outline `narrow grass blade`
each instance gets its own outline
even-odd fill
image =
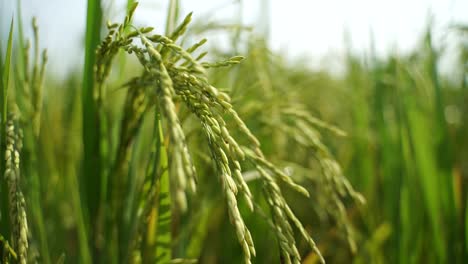
[[[0,129],[1,137],[0,146],[3,146],[5,143],[5,128],[7,113],[7,97],[9,84],[10,74],[10,70],[12,50],[13,32],[14,23],[12,18],[7,45],[7,48],[5,56],[5,62],[0,61],[0,64],[4,64],[1,68],[1,84],[0,91],[0,108],[1,114]],[[1,197],[0,226],[0,231],[5,237],[9,237],[10,233],[8,211],[8,192],[4,181],[4,177],[0,177],[0,193]],[[3,176],[3,172],[5,168],[4,149],[0,149],[0,170],[2,171],[1,175]]]
[[[174,30],[177,23],[178,16],[179,10],[179,1],[177,0],[169,0],[169,4],[166,21],[166,30],[165,32],[168,37]]]
[[[135,0],[127,0],[127,5],[126,9],[127,13],[130,11],[136,2]]]
[[[2,77],[3,85],[0,96],[0,102],[2,114],[2,124],[4,124],[7,116],[7,98],[8,90],[10,75],[11,57],[12,53],[13,29],[13,25],[14,25],[13,19],[12,19],[10,27],[9,35],[6,54]]]
[[[17,73],[18,77],[25,78],[22,76],[25,73],[21,71],[23,70],[21,69],[28,70],[25,67],[24,63],[25,57],[24,50],[25,44],[24,37],[23,24],[21,6],[21,2],[22,1],[18,0],[17,5],[17,13],[18,19],[17,17],[18,37],[19,48],[17,51],[18,57],[19,57],[17,61]]]
[[[172,218],[171,211],[171,203],[168,161],[167,150],[165,144],[160,114],[156,113],[155,124],[155,131],[157,139],[155,143],[156,147],[156,153],[153,166],[154,166],[155,186],[157,193],[154,206],[151,211],[147,226],[147,231],[143,255],[144,260],[152,262],[156,261],[158,263],[170,263],[172,256],[172,246],[171,223]]]
[[[468,210],[466,210],[465,213],[465,238],[468,238]],[[468,243],[466,240],[465,243],[465,256],[468,256]],[[466,200],[468,201],[468,196],[467,194]]]
[[[171,230],[171,201],[169,189],[169,178],[166,172],[161,176],[160,189],[156,219],[157,221],[156,242],[156,246],[155,250],[156,254],[156,263],[169,263],[172,257]]]
[[[87,7],[86,33],[85,56],[85,60],[83,72],[82,104],[83,140],[83,148],[84,152],[81,185],[82,198],[85,202],[87,213],[86,221],[91,229],[101,225],[93,223],[102,220],[98,214],[99,205],[101,204],[101,163],[100,132],[98,107],[94,97],[94,66],[96,58],[95,51],[100,41],[100,34],[102,15],[101,4],[101,0],[88,0]],[[94,256],[99,258],[101,249],[95,248]],[[100,230],[88,231],[98,237]],[[92,238],[91,241],[96,241]]]

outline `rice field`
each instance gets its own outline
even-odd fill
[[[181,13],[180,1],[170,0],[164,25],[137,26],[133,23],[135,11],[143,7],[129,0],[122,21],[109,21],[101,0],[88,0],[82,71],[71,72],[63,79],[48,71],[47,47],[40,46],[41,26],[36,20],[24,21],[18,7],[0,48],[0,263],[361,263],[468,263],[468,26],[458,24],[446,30],[457,38],[455,50],[435,45],[431,25],[419,39],[419,46],[407,54],[393,54],[383,57],[370,48],[365,57],[350,50],[342,60],[343,73],[312,69],[272,50],[267,41],[241,25],[226,27],[193,22],[194,13]],[[217,49],[206,44],[214,27],[226,33],[233,45],[228,49]],[[440,70],[441,57],[452,51],[450,65],[454,70],[449,76]]]

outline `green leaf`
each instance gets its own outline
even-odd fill
[[[94,66],[96,59],[96,49],[100,42],[100,34],[102,15],[101,0],[88,0],[87,10],[86,31],[85,58],[83,73],[82,101],[83,129],[83,145],[84,155],[83,166],[82,191],[83,195],[81,198],[86,205],[87,213],[86,221],[89,221],[88,226],[92,229],[98,226],[98,221],[103,220],[98,215],[98,211],[103,202],[102,180],[103,181],[101,166],[100,127],[98,107],[94,97]],[[80,237],[81,246],[80,246],[82,261],[90,264],[91,260],[89,250],[83,245],[88,239],[85,237]],[[94,257],[99,257],[101,254],[100,249],[96,248]],[[97,230],[88,230],[89,234],[98,235]],[[89,241],[95,241],[94,238]]]
[[[11,60],[12,49],[13,31],[13,17],[12,19],[10,28],[8,41],[4,64],[1,68],[0,74],[1,80],[0,95],[1,127],[0,132],[1,138],[0,146],[2,146],[5,141],[5,134],[4,130],[7,113],[7,93],[9,85],[10,68]],[[0,212],[0,216],[5,216],[0,218],[0,232],[7,237],[9,237],[10,232],[8,214],[9,216],[8,203],[8,191],[5,189],[6,185],[3,181],[4,177],[0,177],[0,193],[1,197],[0,204],[1,208]],[[0,169],[2,170],[5,168],[4,163],[4,150],[0,148]]]
[[[143,262],[158,263],[170,263],[172,256],[172,244],[171,223],[172,219],[171,208],[171,200],[169,174],[169,167],[167,150],[165,145],[160,113],[157,110],[154,125],[155,140],[154,144],[156,152],[152,164],[154,169],[152,173],[154,177],[148,177],[154,179],[154,188],[156,188],[156,202],[151,210],[146,230],[145,243],[143,254]]]
[[[171,34],[174,30],[177,23],[177,21],[179,14],[179,1],[177,0],[170,0],[167,14],[166,23],[166,35],[167,35]]]
[[[14,23],[12,18],[10,28],[8,41],[6,55],[3,71],[2,76],[3,85],[0,96],[1,98],[1,103],[0,101],[2,112],[2,122],[5,122],[6,118],[7,102],[7,93],[9,84],[10,74],[11,58],[12,50],[13,28]]]
[[[171,211],[171,202],[170,187],[167,152],[163,140],[164,138],[162,129],[161,120],[158,120],[159,139],[158,144],[160,148],[159,167],[160,165],[159,174],[160,172],[159,185],[159,192],[157,213],[156,248],[156,259],[158,263],[168,263],[171,259],[171,222],[172,218]]]

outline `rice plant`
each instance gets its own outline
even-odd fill
[[[134,20],[137,3],[128,0],[126,7],[127,16],[122,21],[102,23],[108,16],[101,0],[88,0],[82,72],[72,72],[62,81],[47,70],[48,52],[40,46],[41,26],[36,22],[22,24],[20,2],[5,47],[0,47],[1,94],[0,165],[0,263],[324,263],[465,263],[468,258],[467,182],[466,91],[466,27],[458,26],[449,30],[459,37],[459,57],[452,77],[439,72],[442,50],[435,47],[430,26],[418,49],[409,54],[378,57],[372,49],[366,58],[350,52],[342,64],[346,65],[344,75],[335,75],[324,70],[313,70],[270,49],[267,41],[248,32],[245,25],[224,26],[204,21],[193,22],[199,15],[190,13],[183,16],[180,1],[170,0],[165,25],[137,25]],[[225,32],[233,46],[228,49],[210,45],[209,31],[214,29]],[[23,26],[32,28],[32,37],[24,35]]]
[[[35,19],[32,24],[34,34],[32,64],[29,43],[20,35],[19,60],[12,111],[19,111],[21,132],[15,128],[13,119],[6,124],[5,177],[8,189],[10,225],[12,229],[10,239],[4,239],[4,261],[36,261],[51,263],[55,259],[63,261],[67,251],[50,239],[51,228],[46,224],[57,211],[54,207],[61,204],[53,198],[69,193],[71,197],[63,205],[73,211],[71,223],[77,235],[77,261],[81,263],[163,263],[193,261],[171,251],[177,234],[173,234],[174,221],[179,221],[202,194],[197,192],[197,182],[211,175],[216,176],[212,184],[223,197],[226,212],[242,252],[242,262],[251,263],[257,252],[251,232],[244,219],[246,215],[259,214],[265,220],[270,231],[276,238],[281,261],[288,263],[300,263],[303,255],[299,251],[298,237],[305,242],[321,263],[326,262],[312,237],[292,210],[283,193],[288,189],[308,198],[310,192],[294,180],[288,171],[270,161],[263,153],[260,142],[235,109],[229,94],[212,85],[208,71],[239,65],[245,58],[237,55],[215,62],[202,61],[207,52],[197,54],[207,39],[186,47],[179,44],[189,26],[193,14],[189,14],[175,27],[177,2],[171,1],[165,34],[155,34],[153,27],[137,27],[131,24],[137,3],[129,4],[128,14],[122,23],[107,22],[107,34],[99,44],[101,13],[99,1],[89,1],[83,85],[81,98],[83,151],[82,156],[63,150],[58,153],[45,143],[51,140],[48,128],[41,124],[58,112],[49,107],[54,107],[43,88],[47,53],[40,52],[38,43],[39,33]],[[358,200],[363,200],[342,175],[339,166],[320,140],[315,127],[321,127],[342,134],[339,130],[313,117],[306,110],[291,106],[283,109],[281,113],[294,129],[302,129],[305,133],[296,136],[300,144],[316,152],[314,156],[320,163],[324,173],[320,183],[327,187],[323,195],[337,206],[328,211],[342,226],[351,247],[355,250],[354,240],[341,199],[348,195]],[[116,88],[125,93],[119,110],[111,100],[113,83],[109,79],[117,57],[121,52],[135,57],[141,71]],[[196,152],[205,152],[209,162],[209,174],[199,175],[193,148],[189,145],[184,125],[189,119],[192,123],[198,144],[204,144]],[[21,166],[26,172],[27,204],[19,190],[19,159],[24,155],[26,164]],[[258,175],[255,181],[261,185],[261,192],[252,193],[244,174],[254,172]],[[60,186],[59,194],[50,194],[44,189],[54,185]],[[31,232],[28,232],[26,207],[32,216]],[[56,161],[61,152],[65,156]],[[7,55],[11,54],[11,41]],[[240,206],[246,206],[248,210],[241,210]],[[62,115],[75,111],[70,109]]]

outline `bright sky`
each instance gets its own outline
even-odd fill
[[[207,22],[216,18],[234,22],[239,20],[238,9],[242,9],[242,23],[262,29],[260,17],[269,18],[270,38],[271,46],[276,50],[280,49],[293,57],[305,56],[317,59],[342,53],[345,49],[344,32],[348,32],[352,47],[359,52],[363,52],[369,48],[371,33],[374,37],[375,47],[380,55],[397,50],[401,53],[414,47],[426,26],[431,15],[435,23],[437,42],[443,44],[452,42],[447,30],[450,25],[457,23],[468,23],[468,1],[463,0],[318,0],[252,0],[248,1],[216,0],[182,0],[183,15],[193,10],[194,18]],[[50,55],[49,70],[63,72],[77,65],[81,57],[81,51],[83,46],[86,10],[86,1],[82,0],[69,1],[61,0],[21,0],[25,23],[33,15],[37,17],[40,30],[41,45],[48,48]],[[167,0],[141,0],[135,23],[154,26],[161,32],[164,27]],[[5,32],[11,18],[15,1],[7,0],[0,0],[0,17],[1,29]],[[125,7],[125,0],[117,0],[109,6],[111,20],[120,19]],[[268,10],[262,10],[261,2],[268,3]],[[208,14],[208,9],[213,11]]]

